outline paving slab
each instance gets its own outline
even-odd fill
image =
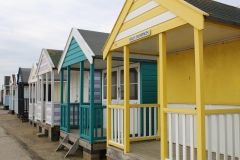
[[[24,149],[9,135],[7,135],[2,127],[0,127],[0,159],[3,160],[31,160],[30,156],[26,153]]]

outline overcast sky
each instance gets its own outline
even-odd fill
[[[77,27],[75,28],[105,32],[110,32],[125,1],[126,0],[0,0],[0,86],[2,86],[4,77],[6,75],[17,74],[19,67],[26,68],[31,68],[33,62],[38,62],[41,51],[42,48],[63,50],[72,27]],[[217,1],[234,6],[240,7],[240,0],[217,0]]]

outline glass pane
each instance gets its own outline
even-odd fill
[[[106,98],[107,100],[107,86],[104,86],[104,94],[103,92],[104,96],[103,94],[105,100]]]
[[[130,100],[138,100],[138,85],[136,84],[130,84]]]
[[[121,100],[124,100],[124,85],[120,85],[121,93]]]
[[[112,86],[112,99],[117,99],[117,86]]]
[[[113,71],[115,72],[112,72],[112,85],[117,85],[117,71]]]
[[[121,70],[120,75],[120,84],[124,84],[124,70]]]
[[[103,76],[104,77],[103,81],[105,86],[106,84],[107,86],[107,74],[105,72]]]
[[[130,83],[138,83],[138,75],[137,68],[130,68]]]

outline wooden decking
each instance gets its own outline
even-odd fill
[[[160,158],[160,141],[154,140],[150,140],[152,141],[147,141],[135,142],[131,143],[130,148],[130,153],[124,154],[122,150],[115,147],[111,146],[107,148],[107,155],[109,158],[110,159],[120,159],[139,160],[159,160]],[[176,148],[174,143],[173,145],[173,160],[177,159],[176,158]],[[183,158],[182,153],[182,145],[179,145],[179,150],[180,160],[184,159]],[[187,156],[187,160],[190,160],[190,149],[188,146],[186,149],[187,153],[186,154]],[[194,152],[194,159],[197,160],[197,149],[195,149]],[[216,153],[212,153],[212,159],[210,160],[216,160]],[[220,159],[222,160],[224,159],[223,155],[220,155]],[[231,158],[229,155],[228,158],[230,160]],[[235,160],[240,160],[237,158],[235,158]],[[205,158],[208,159],[208,158],[209,157]],[[207,154],[208,156],[208,151]]]

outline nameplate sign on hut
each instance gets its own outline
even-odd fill
[[[133,36],[129,38],[129,41],[132,42],[145,37],[149,36],[151,33],[151,32],[152,31],[149,30],[145,31],[136,35]]]

